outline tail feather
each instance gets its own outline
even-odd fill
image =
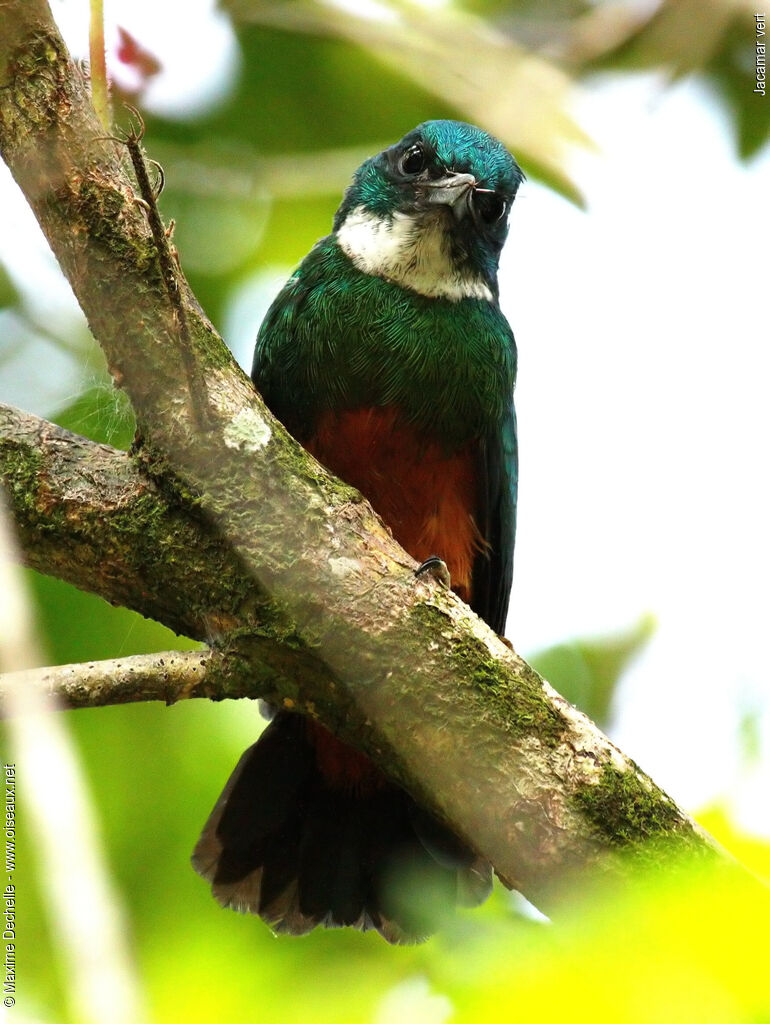
[[[348,795],[316,787],[315,798],[308,809],[303,831],[299,868],[299,886],[300,908],[305,915],[340,925],[354,925],[363,913],[365,894],[360,862],[361,838],[353,801]]]
[[[262,848],[262,872],[258,909],[259,914],[275,915],[284,895],[298,877],[299,859],[298,828],[292,824],[265,842]]]
[[[233,785],[230,789],[217,826],[217,833],[227,851],[236,850],[245,856],[263,840],[274,835],[286,825],[289,816],[295,814],[300,795],[306,787],[314,768],[312,752],[305,739],[302,719],[295,715],[282,715],[270,724],[260,738],[241,758],[234,772]]]
[[[424,811],[401,789],[380,776],[374,785],[341,787],[339,777],[324,776],[322,759],[316,756],[317,724],[310,733],[303,717],[280,711],[259,739],[241,758],[206,823],[191,860],[196,871],[211,882],[213,895],[224,907],[260,915],[276,931],[302,935],[318,925],[375,928],[391,943],[417,942],[431,933],[448,906],[480,903],[491,889],[491,867]]]

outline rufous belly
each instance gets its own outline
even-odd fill
[[[398,411],[391,407],[376,407],[323,415],[313,436],[306,446],[330,470],[363,493],[391,530],[397,541],[419,562],[437,554],[448,566],[454,590],[466,601],[471,600],[471,575],[475,556],[484,546],[474,518],[477,490],[474,447],[471,443],[449,455],[440,444],[421,438],[415,428],[399,419]]]

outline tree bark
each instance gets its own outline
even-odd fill
[[[626,861],[613,855],[624,846],[657,860],[662,839],[708,855],[712,846],[694,822],[582,715],[561,698],[454,595],[432,580],[415,580],[413,563],[359,494],[330,475],[297,444],[270,414],[211,326],[177,270],[175,298],[166,285],[164,257],[133,183],[122,146],[104,139],[80,76],[72,64],[43,0],[10,0],[3,7],[4,29],[0,42],[0,150],[37,216],[104,352],[116,382],[130,396],[140,428],[133,455],[127,456],[6,414],[3,445],[18,454],[5,463],[27,560],[44,571],[55,572],[215,645],[228,669],[210,680],[219,696],[228,696],[228,678],[253,678],[253,692],[318,718],[344,739],[362,749],[492,862],[501,877],[546,910],[553,910],[555,883],[569,873],[627,872]],[[108,552],[106,570],[98,566],[100,547]]]
[[[260,595],[240,559],[204,517],[196,516],[194,502],[185,502],[173,487],[164,487],[162,480],[150,478],[128,453],[90,441],[36,417],[0,404],[0,466],[27,565],[165,623],[175,631],[201,640],[258,622]]]
[[[45,695],[56,699],[55,708],[72,709],[161,700],[169,704],[194,697],[218,698],[220,676],[210,671],[215,655],[210,651],[172,651],[162,653],[59,666],[41,670],[35,669],[0,675],[0,702],[4,703],[11,688],[32,686]],[[253,681],[248,678],[244,697],[253,691]]]

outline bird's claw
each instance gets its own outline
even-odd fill
[[[419,577],[426,574],[450,590],[451,586],[451,577],[446,563],[438,556],[433,555],[426,560],[415,570],[415,576]]]

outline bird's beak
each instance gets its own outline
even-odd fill
[[[468,211],[467,197],[476,185],[476,179],[472,174],[449,172],[446,177],[424,183],[425,197],[428,204],[433,205],[441,204],[451,207],[455,215],[460,220]]]

